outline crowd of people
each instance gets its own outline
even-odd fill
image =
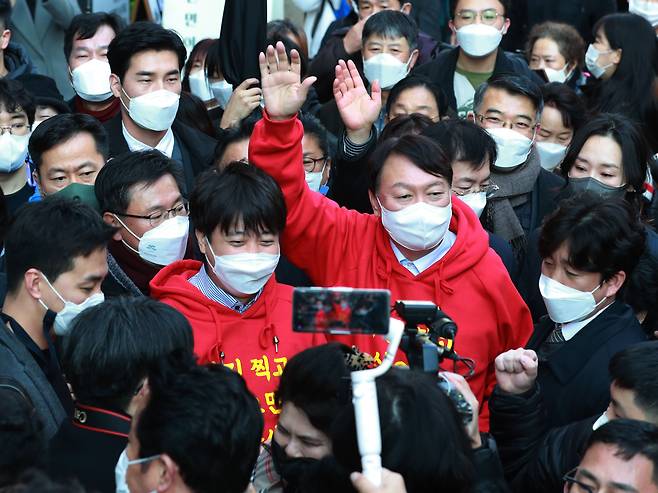
[[[303,26],[284,18],[267,22],[265,0],[226,0],[219,38],[200,40],[188,54],[180,35],[148,20],[127,24],[113,13],[82,13],[77,0],[0,0],[0,317],[0,492],[391,493],[658,492],[658,45],[658,0],[410,0],[292,0],[304,14]],[[418,367],[407,342],[393,355],[394,366],[375,382],[381,439],[381,485],[363,473],[351,383],[353,372],[378,367],[387,356],[389,317],[403,318],[366,290],[351,307],[347,291],[316,291],[293,313],[293,288],[312,287],[387,290],[391,301],[431,302],[458,332],[436,342],[431,325],[406,322],[407,337],[431,333],[423,351],[440,354],[438,367]],[[348,333],[359,324],[381,335]]]

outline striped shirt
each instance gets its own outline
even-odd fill
[[[216,285],[215,283],[208,275],[204,264],[196,275],[192,276],[189,280],[191,284],[201,291],[204,296],[224,306],[242,314],[254,304],[262,293],[262,289],[250,300],[245,303],[237,299]]]

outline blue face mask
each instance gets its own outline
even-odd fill
[[[626,192],[626,186],[615,187],[613,186],[607,185],[591,177],[586,177],[584,178],[569,178],[569,185],[574,193],[590,192],[605,198],[623,198]]]

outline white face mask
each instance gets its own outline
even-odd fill
[[[170,218],[164,221],[156,227],[146,232],[141,238],[133,232],[115,214],[115,217],[126,230],[139,241],[137,252],[124,241],[124,245],[139,255],[144,260],[154,264],[163,266],[168,265],[183,258],[186,250],[189,231],[189,216],[178,216]]]
[[[176,93],[166,90],[157,90],[131,99],[122,87],[123,94],[129,99],[130,105],[129,107],[122,103],[128,112],[132,120],[139,126],[148,130],[157,131],[164,131],[170,128],[176,116],[179,104],[180,95]]]
[[[214,98],[219,104],[222,108],[226,108],[227,105],[232,95],[233,91],[233,87],[225,80],[210,83],[211,92],[212,91]]]
[[[546,306],[549,316],[555,323],[565,323],[579,321],[585,318],[593,312],[606,298],[596,303],[593,293],[603,285],[601,284],[591,291],[581,291],[562,284],[542,274],[539,281],[539,289]]]
[[[406,64],[389,53],[381,53],[363,61],[364,73],[365,76],[371,84],[376,80],[378,80],[382,89],[386,90],[391,88],[408,74],[411,57]]]
[[[606,410],[595,422],[592,426],[592,430],[595,431],[602,426],[606,424],[610,421]]]
[[[648,1],[644,0],[629,0],[629,12],[639,15],[643,17],[654,27],[658,26],[658,3]]]
[[[611,67],[614,63],[611,63],[602,67],[597,64],[597,62],[601,54],[606,54],[611,52],[613,50],[610,50],[603,52],[598,51],[591,43],[588,48],[586,53],[585,60],[587,68],[592,75],[596,78],[600,78],[604,75],[607,68]]]
[[[549,67],[546,67],[543,69],[546,75],[549,82],[553,82],[564,83],[568,79],[571,74],[571,70],[568,70],[568,64],[560,70],[556,70]]]
[[[191,93],[198,97],[203,101],[207,101],[212,100],[214,96],[204,70],[198,70],[190,74],[188,79]]]
[[[78,96],[84,100],[92,102],[97,102],[104,101],[112,97],[109,79],[111,72],[110,63],[99,60],[93,59],[75,68],[71,73],[72,85]]]
[[[440,244],[448,230],[452,214],[451,204],[444,207],[430,205],[424,202],[418,202],[398,211],[390,211],[384,208],[378,200],[381,210],[382,224],[394,241],[406,248],[413,251],[429,250]]]
[[[6,131],[0,138],[0,173],[11,173],[21,168],[25,162],[28,151],[28,145],[30,134],[23,136],[12,135]]]
[[[542,168],[552,172],[563,160],[567,151],[567,146],[556,143],[548,142],[537,142],[536,147],[539,154]]]
[[[487,203],[487,192],[477,192],[475,193],[469,193],[465,195],[459,196],[462,201],[471,208],[478,217],[480,217]]]
[[[317,172],[305,172],[305,177],[307,184],[310,189],[314,191],[319,192],[322,185],[323,176],[326,165],[326,162],[321,171]]]
[[[508,169],[516,167],[524,163],[527,159],[530,152],[533,141],[516,131],[505,128],[489,128],[485,129],[496,143],[497,149],[497,158],[494,166],[503,169]]]
[[[115,475],[116,493],[131,493],[126,480],[126,476],[128,468],[131,465],[149,462],[160,457],[160,455],[132,461],[129,460],[125,448],[119,458],[115,468]],[[158,490],[153,490],[148,493],[156,493]]]
[[[252,253],[243,253],[219,256],[215,255],[208,239],[206,237],[206,241],[210,251],[214,258],[214,265],[213,270],[219,279],[223,284],[237,293],[249,295],[254,294],[261,290],[272,276],[279,262],[280,254]]]
[[[456,31],[456,35],[457,43],[466,54],[475,57],[481,57],[489,54],[496,50],[499,46],[503,35],[502,30],[499,30],[492,26],[477,23],[467,25],[462,27]]]
[[[53,330],[59,336],[64,336],[69,333],[73,320],[82,312],[86,309],[97,305],[105,301],[103,292],[93,294],[80,304],[76,304],[65,300],[54,287],[44,274],[43,278],[51,289],[64,304],[64,308],[57,313],[54,322]],[[48,308],[43,301],[39,299],[40,304],[48,310]]]

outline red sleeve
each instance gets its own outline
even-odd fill
[[[316,285],[332,285],[336,274],[345,260],[350,254],[359,251],[358,238],[363,236],[371,221],[369,215],[361,214],[355,211],[339,208],[337,204],[319,193],[311,191],[306,184],[302,160],[302,148],[303,126],[296,117],[281,121],[273,121],[263,110],[263,119],[256,124],[250,140],[249,149],[249,158],[252,163],[272,176],[282,189],[287,207],[287,221],[282,243],[285,254],[292,262],[304,270]]]

